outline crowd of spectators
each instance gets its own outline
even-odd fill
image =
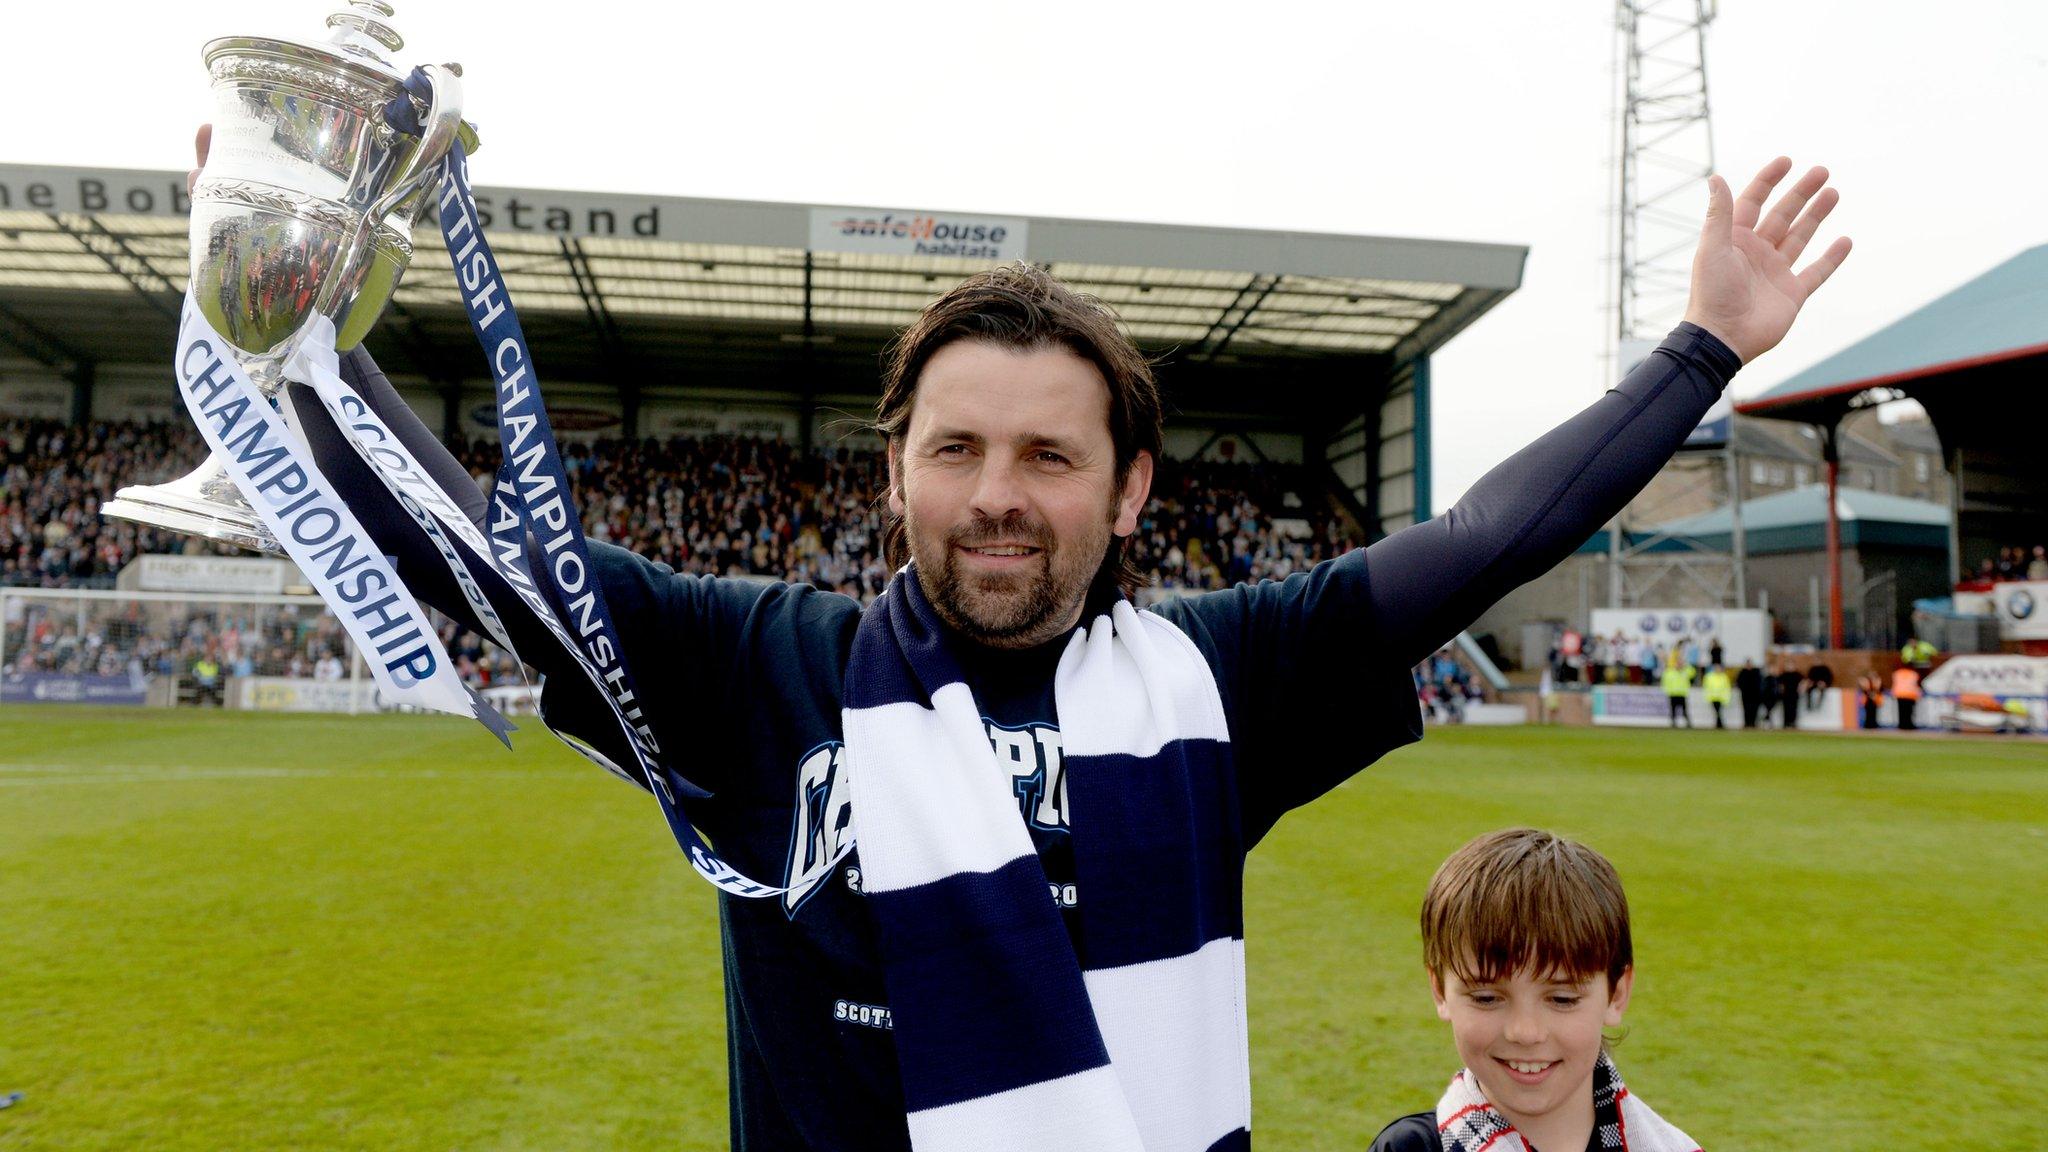
[[[880,453],[841,446],[807,452],[779,439],[713,435],[565,443],[564,458],[590,538],[616,543],[685,573],[800,581],[869,601],[883,590],[891,572],[883,554],[886,468]],[[184,424],[99,423],[80,427],[39,420],[4,421],[5,465],[0,471],[0,584],[104,588],[139,553],[234,550],[100,516],[98,506],[122,485],[170,480],[194,468],[205,455],[199,434]],[[1288,576],[1358,544],[1298,470],[1278,463],[1161,461],[1132,549],[1159,596]],[[197,611],[181,620],[107,620],[83,630],[58,618],[9,624],[8,667],[18,671],[114,673],[217,666],[227,674],[312,676],[333,671],[347,645],[329,616],[321,630],[305,621],[256,628]],[[508,659],[450,624],[443,637],[465,678],[481,688],[517,677]],[[456,457],[486,491],[500,461],[496,442],[479,440],[455,446]]]
[[[1551,647],[1539,691],[1548,710],[1554,688],[1579,682],[1661,686],[1672,701],[1673,725],[1692,726],[1685,701],[1696,686],[1703,688],[1717,728],[1724,727],[1723,705],[1739,703],[1742,729],[1798,729],[1800,713],[1826,707],[1829,692],[1838,687],[1834,667],[1817,655],[1808,660],[1793,652],[1780,652],[1760,666],[1754,659],[1742,659],[1739,669],[1726,661],[1719,638],[1683,636],[1668,644],[1620,631],[1607,638],[1560,628]],[[1871,667],[1840,686],[1859,713],[1858,728],[1879,728],[1881,709],[1890,701],[1900,730],[1915,729],[1915,706],[1921,696],[1920,682],[1940,654],[1933,644],[1914,636],[1901,650],[1897,664],[1887,677]],[[1416,674],[1425,705],[1431,700],[1426,663]],[[2017,731],[2025,718],[2006,717],[2002,720]]]
[[[1582,636],[1572,629],[1560,632],[1549,653],[1549,670],[1556,683],[1654,684],[1660,682],[1661,670],[1672,663],[1693,668],[1699,676],[1723,663],[1723,648],[1718,636],[1681,636],[1669,642],[1655,642],[1641,635],[1633,636],[1619,629],[1610,636]]]
[[[6,666],[10,674],[35,673],[133,678],[158,674],[185,675],[196,665],[209,662],[228,675],[262,675],[325,679],[343,679],[347,637],[332,614],[298,605],[221,605],[209,603],[97,601],[89,603],[27,602],[16,617],[5,621]]]
[[[4,626],[7,675],[41,674],[123,678],[136,681],[152,676],[171,676],[200,693],[202,701],[219,703],[222,676],[267,676],[322,680],[349,679],[347,635],[333,614],[309,606],[120,601],[66,602],[27,602]],[[508,655],[437,613],[442,641],[463,681],[480,689],[518,682],[519,673]]]
[[[1467,706],[1483,701],[1484,693],[1478,682],[1453,655],[1448,646],[1417,665],[1412,671],[1419,703],[1424,713],[1435,722],[1461,723]]]
[[[1163,463],[1154,477],[1153,496],[1142,517],[1135,542],[1138,564],[1154,585],[1167,590],[1206,591],[1269,579],[1282,579],[1359,544],[1334,515],[1312,513],[1301,505],[1306,488],[1294,470],[1281,466],[1243,462],[1167,462]]]
[[[882,557],[884,474],[879,455],[842,448],[805,454],[783,441],[746,437],[712,436],[565,444],[564,465],[577,492],[586,533],[591,539],[613,542],[688,575],[756,575],[809,584],[869,600],[886,586],[889,570]],[[482,488],[488,489],[500,459],[497,443],[477,439],[457,454]]]
[[[110,586],[122,566],[143,553],[189,551],[188,538],[100,517],[99,505],[123,485],[171,480],[194,468],[205,455],[198,431],[185,424],[102,422],[77,427],[49,420],[0,419],[0,584],[53,587]]]
[[[2048,581],[2048,546],[2036,545],[2030,550],[2023,547],[2001,547],[1997,558],[1985,557],[1974,573],[1957,587],[1959,591],[1990,591],[1996,583],[2011,581]]]
[[[839,448],[805,454],[783,441],[727,436],[570,445],[564,462],[578,491],[586,532],[594,539],[612,541],[687,574],[758,575],[811,585],[870,600],[886,586],[890,571],[883,555],[886,467],[878,452]],[[1329,512],[1309,514],[1300,501],[1304,485],[1297,471],[1281,465],[1162,461],[1132,546],[1139,568],[1163,591],[1202,591],[1290,575],[1358,543]],[[499,459],[496,444],[478,439],[459,454],[481,487],[488,488]]]

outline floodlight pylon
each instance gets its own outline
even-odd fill
[[[1692,257],[1699,236],[1699,212],[1715,162],[1706,61],[1706,31],[1717,15],[1718,0],[1616,0],[1617,74],[1617,177],[1614,204],[1614,279],[1611,283],[1611,370],[1617,380],[1683,318],[1689,295]],[[1746,603],[1740,508],[1740,469],[1731,428],[1717,462],[1723,465],[1734,524],[1732,556],[1651,560],[1643,554],[1662,540],[1626,541],[1627,508],[1609,526],[1609,606],[1621,607],[1640,602],[1664,581],[1678,576],[1685,587],[1742,608]],[[1697,484],[1712,485],[1712,470],[1686,464]]]

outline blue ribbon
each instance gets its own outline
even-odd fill
[[[537,375],[498,263],[482,233],[468,179],[465,151],[458,140],[447,157],[440,194],[439,221],[471,325],[491,367],[502,455],[493,500],[518,516],[491,516],[492,562],[508,569],[540,591],[592,667],[603,670],[600,685],[635,759],[639,782],[654,795],[673,834],[695,868],[721,890],[747,897],[777,896],[783,890],[753,881],[719,859],[683,812],[683,800],[710,796],[663,762],[649,723],[640,720],[647,703],[639,694],[623,644],[590,561],[579,512],[542,399]],[[386,111],[395,123],[415,110],[402,98]],[[537,544],[543,563],[530,565],[526,545],[529,537]],[[568,743],[589,755],[596,755],[573,740]]]
[[[387,124],[396,131],[417,137],[423,134],[424,128],[419,119],[420,106],[430,105],[433,97],[432,85],[422,68],[415,67],[403,83],[406,93],[391,100],[382,111]]]

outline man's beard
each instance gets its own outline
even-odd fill
[[[1018,515],[997,520],[977,515],[972,523],[952,530],[939,542],[923,541],[913,525],[905,525],[923,591],[944,623],[972,641],[998,647],[1021,647],[1051,639],[1084,598],[1107,553],[1111,534],[1107,516],[1087,537],[1061,548],[1045,525]],[[965,571],[960,561],[960,549],[999,543],[1022,543],[1040,550],[1033,563],[1010,572]]]

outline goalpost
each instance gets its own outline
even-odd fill
[[[0,587],[0,702],[52,702],[352,713],[389,710],[341,623],[317,596],[9,587]],[[484,644],[457,663],[501,711],[530,711],[528,696],[510,657]]]

